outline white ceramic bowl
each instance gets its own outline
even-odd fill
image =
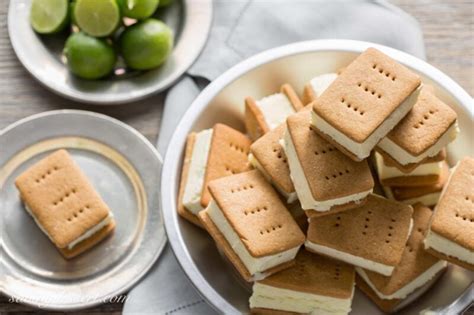
[[[176,205],[184,149],[187,136],[189,132],[211,127],[218,122],[224,123],[243,131],[244,98],[251,95],[257,99],[276,92],[282,83],[290,83],[300,93],[305,83],[316,75],[335,71],[347,65],[360,53],[369,47],[374,47],[384,52],[399,62],[421,75],[424,83],[432,84],[436,88],[438,97],[454,108],[458,115],[461,132],[457,140],[449,146],[448,153],[450,164],[465,155],[474,156],[474,147],[472,139],[474,120],[474,106],[472,98],[457,84],[445,74],[421,60],[400,51],[373,43],[345,40],[317,40],[297,43],[269,50],[243,61],[226,72],[208,86],[194,101],[180,122],[172,138],[164,163],[162,177],[162,207],[167,232],[172,247],[185,272],[206,300],[219,311],[226,314],[248,313],[249,289],[241,284],[228,264],[222,259],[210,237],[203,231],[177,216]],[[404,310],[410,313],[424,309],[448,305],[458,297],[472,281],[472,274],[459,267],[450,267],[433,288]],[[357,292],[354,298],[352,314],[377,314],[381,312],[361,293]]]

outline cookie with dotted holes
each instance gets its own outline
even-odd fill
[[[290,116],[287,120],[287,128],[285,137],[285,141],[290,140],[297,156],[287,155],[292,178],[297,180],[297,175],[296,171],[298,163],[303,172],[313,198],[317,201],[325,201],[345,197],[370,191],[374,188],[374,182],[367,161],[356,162],[348,157],[331,144],[317,134],[310,122],[311,111],[301,111],[300,113]],[[329,211],[319,209],[314,205],[304,205],[301,197],[303,209],[307,210],[308,216],[312,216],[332,213],[357,207],[361,205],[365,199],[365,195],[357,202],[348,202],[344,204],[333,206]],[[295,185],[297,193],[300,197],[303,192],[301,188]],[[286,147],[291,143],[285,143]]]
[[[255,283],[277,288],[327,297],[339,299],[350,299],[354,288],[355,274],[354,267],[345,263],[338,261],[303,250],[301,250],[296,257],[294,266],[257,282]]]
[[[455,111],[434,95],[433,90],[430,86],[423,86],[415,104],[408,114],[399,122],[392,131],[388,133],[387,138],[412,156],[418,156],[436,144],[441,137],[457,122],[457,115]]]
[[[286,129],[285,123],[264,135],[251,145],[250,150],[252,157],[249,156],[250,163],[252,163],[254,167],[260,170],[264,175],[287,200],[290,203],[296,199],[295,189],[290,177],[290,171],[285,153],[280,143]]]
[[[207,186],[209,182],[215,179],[250,170],[251,168],[247,158],[251,142],[248,137],[236,130],[224,124],[216,124],[213,128],[211,142],[209,150],[201,196],[201,205],[204,209],[208,204],[211,198]],[[201,227],[199,219],[191,212],[184,207],[182,200],[186,185],[196,137],[196,132],[188,135],[181,177],[180,187],[178,199],[178,213],[187,220]]]
[[[435,208],[431,224],[430,231],[456,244],[469,251],[474,256],[474,158],[470,157],[464,157],[457,165],[451,174],[446,187],[444,188],[438,203]],[[474,265],[430,248],[427,249],[431,254],[474,271]]]
[[[379,265],[373,270],[390,276],[394,268],[401,260],[412,222],[413,207],[395,201],[389,200],[374,194],[370,194],[365,204],[358,208],[343,212],[319,217],[314,217],[310,219],[306,244],[306,249],[318,253],[339,259],[356,266],[368,268],[362,264],[362,259],[372,266]]]
[[[240,239],[251,256],[257,258],[277,254],[299,246],[303,244],[305,237],[278,194],[257,169],[247,172],[215,180],[209,184],[209,190],[214,200],[228,222]],[[207,210],[200,212],[200,217],[206,228],[224,251],[234,265],[241,263],[236,261],[239,257],[227,255],[233,251],[230,247],[226,250],[227,242],[223,243],[216,234],[208,219]],[[246,273],[236,266],[244,279],[249,280],[248,271]]]
[[[356,268],[357,273],[361,276],[361,280],[367,283],[370,288],[375,289],[382,294],[386,296],[392,295],[406,286],[432,268],[435,269],[429,274],[432,276],[426,276],[424,283],[419,283],[419,287],[414,287],[408,294],[412,293],[418,288],[422,287],[438,274],[446,268],[447,263],[431,255],[424,250],[423,242],[425,233],[428,229],[430,219],[432,215],[431,209],[420,204],[414,205],[413,228],[404,251],[400,262],[395,268],[391,276],[387,277],[371,271]],[[374,292],[375,296],[371,294],[367,294],[372,300],[384,310],[387,310],[384,304],[380,305],[380,300],[388,300],[383,299]],[[365,287],[362,287],[362,291],[365,291]],[[402,299],[394,299],[400,302]]]
[[[109,216],[110,210],[91,184],[79,167],[65,150],[58,150],[40,161],[21,174],[14,182],[20,193],[20,197],[40,228],[45,232],[60,251],[67,258],[71,258],[81,253],[91,247],[111,233],[115,225],[113,220],[93,236],[78,244],[69,250],[68,245],[96,226]]]
[[[258,101],[251,97],[247,97],[245,100],[245,124],[247,132],[254,141],[274,128],[268,125],[265,119],[264,113],[260,109],[258,105]],[[280,89],[280,92],[278,93],[285,97],[295,112],[296,112],[303,108],[303,105],[297,94],[290,84],[283,84]],[[271,97],[276,95],[276,94],[268,96]]]
[[[316,115],[353,142],[363,144],[386,120],[390,127],[384,129],[385,134],[380,134],[380,138],[384,137],[410,109],[413,105],[412,103],[409,108],[403,108],[403,113],[397,120],[392,115],[417,88],[421,83],[420,77],[405,67],[381,52],[373,48],[369,48],[350,63],[331,85],[313,103],[313,110]],[[331,142],[338,143],[316,125],[317,131]],[[349,150],[345,150],[348,155],[354,159],[359,160],[366,157],[358,156]],[[334,144],[342,147],[342,144]],[[378,141],[373,144],[375,146]]]

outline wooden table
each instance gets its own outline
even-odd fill
[[[7,30],[7,20],[8,0],[0,0],[0,129],[20,119],[36,113],[55,109],[68,108],[90,110],[106,114],[119,119],[134,127],[154,143],[158,134],[162,110],[163,95],[158,95],[143,101],[116,107],[97,107],[81,104],[64,99],[48,91],[31,77],[18,61],[9,42]],[[453,0],[449,1],[431,0],[396,0],[392,2],[408,12],[418,19],[424,32],[428,61],[433,65],[449,75],[472,95],[474,95],[474,0]],[[0,313],[8,312],[15,313],[31,313],[39,311],[23,305],[9,303],[7,297],[0,296]],[[114,314],[119,314],[122,308],[122,304],[106,304],[81,312],[89,314],[101,313]]]

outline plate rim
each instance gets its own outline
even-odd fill
[[[321,39],[317,40],[302,41],[277,47],[259,53],[242,61],[222,74],[207,86],[192,102],[178,124],[171,138],[170,143],[182,144],[186,136],[183,130],[187,126],[191,126],[210,101],[226,86],[246,73],[266,63],[292,55],[317,51],[336,51],[360,53],[369,47],[374,47],[386,53],[398,61],[423,74],[437,82],[469,113],[471,121],[474,121],[474,107],[467,106],[474,101],[465,90],[450,77],[437,68],[418,58],[402,51],[387,46],[366,41],[339,39]],[[161,207],[164,218],[165,227],[171,247],[181,267],[195,288],[214,309],[227,314],[240,314],[239,310],[226,300],[208,283],[194,263],[179,231],[178,216],[176,211],[175,190],[174,185],[162,185],[174,181],[178,175],[172,172],[181,161],[182,153],[175,150],[167,150],[164,158],[161,191]]]
[[[185,52],[186,60],[174,69],[168,77],[166,77],[158,87],[153,86],[146,89],[135,91],[119,97],[115,96],[105,98],[103,94],[97,93],[86,93],[71,87],[71,91],[64,91],[59,86],[50,84],[39,72],[35,70],[36,65],[29,62],[27,57],[21,51],[20,40],[17,38],[14,25],[17,23],[15,17],[15,6],[14,2],[19,0],[10,0],[9,4],[7,20],[7,26],[10,42],[16,57],[29,74],[44,87],[56,94],[67,99],[87,104],[105,106],[112,106],[137,101],[149,97],[165,90],[177,81],[194,63],[201,53],[208,39],[213,19],[213,0],[183,0],[184,17],[183,19],[182,36],[179,41],[175,43],[174,50],[177,48],[179,43],[187,43],[179,50]],[[198,31],[189,31],[197,28],[192,26],[197,24],[201,26]],[[24,2],[32,0],[21,0]]]
[[[91,301],[84,302],[84,301],[74,304],[41,304],[41,309],[45,310],[62,311],[70,311],[79,310],[103,304],[102,298],[120,295],[129,290],[139,283],[154,265],[161,255],[167,243],[167,235],[164,226],[164,219],[163,214],[159,206],[161,203],[159,199],[156,210],[161,218],[161,225],[163,228],[161,232],[162,236],[155,250],[154,254],[140,272],[135,275],[127,284],[114,290],[112,294],[105,295]],[[59,109],[35,114],[21,119],[9,125],[0,131],[0,138],[21,125],[35,120],[41,118],[58,115],[76,115],[85,116],[89,118],[96,118],[108,121],[117,125],[126,131],[132,134],[145,145],[156,158],[161,168],[163,164],[161,155],[146,137],[132,127],[115,118],[103,114],[85,110],[65,109]],[[19,303],[38,309],[38,305],[23,297],[18,297],[12,294],[7,290],[8,286],[2,284],[0,287],[0,292],[7,297],[20,300]],[[7,157],[7,162],[12,157]],[[4,266],[0,260],[0,265]],[[151,208],[149,211],[153,211]]]

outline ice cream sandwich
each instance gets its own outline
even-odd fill
[[[353,161],[331,144],[319,136],[311,125],[310,121],[311,111],[302,111],[287,118],[286,129],[283,142],[292,180],[302,208],[306,210],[313,210],[308,214],[313,215],[319,212],[336,211],[344,210],[359,206],[372,191],[374,183],[370,170],[366,161],[358,162]]]
[[[420,204],[414,205],[413,225],[413,229],[407,243],[400,262],[395,268],[391,276],[385,276],[357,267],[356,271],[359,277],[357,280],[358,287],[364,292],[384,311],[389,312],[394,311],[397,306],[405,299],[419,289],[430,284],[431,280],[435,278],[445,269],[447,265],[446,261],[438,259],[425,251],[423,243],[425,233],[428,229],[430,219],[432,215],[432,210]]]
[[[468,157],[464,157],[455,167],[451,172],[450,176],[446,185],[442,192],[440,199],[435,209],[425,241],[425,247],[427,251],[436,256],[474,271],[474,158]]]
[[[377,150],[383,151],[401,165],[421,163],[424,159],[435,156],[451,142],[455,139],[459,131],[456,112],[446,104],[435,96],[431,88],[423,87],[417,101],[412,109],[388,135],[381,140],[377,147]]]
[[[408,186],[401,186],[397,187],[383,186],[383,189],[387,198],[399,201],[403,203],[411,205],[416,203],[420,203],[426,206],[432,207],[436,205],[439,199],[442,190],[448,179],[449,175],[449,168],[446,162],[442,162],[443,164],[442,170],[440,175],[436,183],[428,185],[412,187]]]
[[[387,165],[383,156],[376,151],[374,155],[378,177],[382,185],[386,186],[407,187],[432,185],[437,183],[443,169],[444,162],[428,162],[419,164],[412,172],[408,173],[401,171],[396,167]]]
[[[33,218],[38,226],[54,244],[65,258],[70,259],[82,253],[100,242],[114,230],[115,224],[111,211],[93,187],[85,175],[71,157],[66,150],[58,150],[35,164],[24,172],[16,179],[15,183],[27,211]]]
[[[280,141],[283,137],[286,128],[285,124],[282,124],[266,134],[253,143],[250,148],[249,161],[256,169],[260,170],[267,180],[284,196],[288,203],[294,202],[297,198],[293,183],[290,177],[290,172],[286,156],[284,151],[280,144]]]
[[[417,163],[411,163],[406,165],[402,165],[395,160],[389,155],[387,154],[382,150],[380,150],[376,148],[377,153],[381,155],[382,155],[385,164],[390,167],[395,167],[400,171],[404,173],[410,173],[414,171],[420,164],[423,164],[439,162],[445,161],[447,156],[446,153],[446,149],[442,149],[438,154],[432,157],[428,157],[422,160],[421,162]]]
[[[251,313],[258,314],[264,313],[275,314],[272,312],[290,312],[298,314],[346,314],[350,313],[354,289],[355,274],[353,266],[302,250],[297,254],[295,266],[287,269],[254,283],[252,296],[249,298]]]
[[[294,264],[294,259],[305,238],[302,232],[277,193],[257,169],[247,172],[211,181],[208,187],[213,199],[207,208],[199,213],[199,217],[207,230],[246,282],[262,279],[273,273],[277,272]]]
[[[196,133],[192,133],[188,136],[181,178],[180,188],[178,200],[178,212],[182,217],[199,226],[201,225],[197,217],[197,213],[205,208],[209,203],[211,197],[207,188],[209,182],[215,179],[249,170],[251,168],[247,158],[251,142],[245,135],[234,129],[222,124],[217,124],[211,129],[207,129]]]
[[[245,124],[247,131],[251,138],[254,141],[266,133],[275,128],[284,122],[288,116],[298,111],[303,108],[303,104],[294,90],[289,84],[284,84],[281,88],[280,92],[265,97],[259,100],[256,100],[251,97],[247,97],[245,100]]]
[[[320,96],[334,81],[338,75],[337,73],[328,73],[317,76],[310,80],[310,82],[305,85],[303,93],[303,102],[305,105],[310,103]]]
[[[365,269],[373,271],[389,277],[400,261],[412,226],[413,207],[387,199],[370,193],[365,204],[358,208],[347,211],[329,215],[310,218],[307,238],[305,245],[307,250],[334,258]]]
[[[385,137],[412,108],[416,102],[420,89],[420,77],[405,67],[374,48],[369,48],[348,65],[332,84],[313,103],[312,122],[316,130],[327,140],[353,159],[359,161],[368,157],[371,151],[381,139]]]

